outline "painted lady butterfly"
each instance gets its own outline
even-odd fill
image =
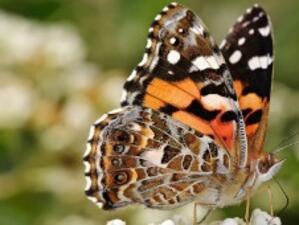
[[[84,158],[87,186],[85,191],[89,199],[107,210],[124,206],[133,203],[139,203],[151,208],[166,209],[178,207],[193,201],[205,206],[222,207],[240,203],[261,184],[269,180],[277,173],[283,162],[270,153],[263,151],[269,108],[273,58],[271,26],[268,16],[262,8],[256,5],[249,9],[238,20],[219,49],[200,19],[192,12],[180,4],[172,3],[164,8],[156,17],[150,28],[145,53],[142,60],[126,81],[120,109],[112,111],[104,115],[92,125]]]

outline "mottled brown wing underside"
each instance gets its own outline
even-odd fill
[[[207,190],[217,192],[216,186],[221,182],[225,182],[226,176],[230,171],[231,164],[228,152],[214,143],[212,139],[192,129],[164,114],[145,108],[127,106],[116,112],[111,112],[105,115],[94,124],[91,129],[84,160],[86,168],[85,174],[87,181],[86,193],[90,199],[100,205],[105,209],[111,209],[121,207],[131,203],[140,203],[152,208],[172,208],[180,206],[200,198],[208,204],[216,204],[217,194],[212,198],[206,198]]]

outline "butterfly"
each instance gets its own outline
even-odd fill
[[[191,202],[195,202],[203,206],[217,208],[241,203],[263,183],[271,179],[279,170],[284,161],[263,150],[268,118],[272,75],[273,56],[272,32],[270,19],[264,10],[256,5],[248,9],[245,14],[238,19],[219,48],[203,23],[192,11],[178,3],[171,3],[156,16],[150,28],[144,55],[141,61],[125,82],[120,108],[105,114],[91,126],[86,151],[84,155],[85,175],[87,182],[85,192],[89,199],[106,210],[114,209],[134,203],[142,204],[149,208],[168,209],[179,207]]]

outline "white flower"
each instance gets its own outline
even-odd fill
[[[45,54],[48,58],[50,64],[54,66],[59,66],[63,67],[72,66],[84,60],[85,56],[85,49],[81,40],[77,34],[74,28],[64,25],[52,25],[45,30],[45,34],[44,38],[43,47]]]
[[[5,76],[4,72],[0,72],[1,77],[0,82],[0,128],[18,128],[27,122],[27,121],[31,115],[33,109],[35,94],[28,83],[23,80],[19,79],[13,77],[13,75]]]
[[[259,209],[255,209],[252,214],[251,216],[250,223],[252,225],[281,225],[281,219],[277,217],[273,217],[267,213]],[[222,221],[216,221],[209,224],[211,225],[246,225],[245,221],[239,218],[227,218]],[[168,219],[158,225],[192,225],[192,223],[188,224],[185,221],[184,223],[181,216],[176,215],[177,218],[172,219]],[[126,225],[125,221],[121,221],[123,223],[109,223],[115,221],[119,221],[121,220],[114,220],[109,222],[108,221],[107,225]],[[155,223],[152,223],[148,225],[155,225]]]
[[[260,210],[261,209],[255,209],[252,214],[251,219],[250,221],[252,225],[280,225],[282,224],[280,218],[276,217],[272,217],[272,216],[265,212]]]
[[[127,224],[123,221],[119,219],[115,219],[113,220],[108,222],[107,225],[125,225]]]
[[[81,96],[77,96],[79,97],[71,97],[68,101],[62,113],[63,113],[63,119],[69,127],[72,127],[78,130],[83,129],[85,129],[87,124],[89,124],[92,117],[92,104],[88,99],[88,98]]]
[[[170,220],[167,220],[163,222],[162,221],[161,225],[175,225],[174,221]]]
[[[101,99],[102,102],[108,102],[112,105],[117,106],[119,105],[119,101],[121,97],[122,90],[124,81],[124,78],[120,76],[111,76],[113,77],[109,77],[105,78],[104,84],[102,86],[102,95],[103,95]]]
[[[48,67],[70,67],[75,64],[82,62],[86,55],[86,51],[82,41],[76,31],[72,26],[64,24],[59,24],[44,26],[43,24],[31,21],[27,19],[1,11],[0,12],[0,64],[5,65],[16,65],[25,64],[32,61],[37,61]]]

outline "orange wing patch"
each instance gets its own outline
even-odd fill
[[[158,78],[154,78],[147,88],[147,93],[159,99],[176,107],[181,108],[186,108],[193,100],[194,99],[190,94],[183,90],[175,86],[168,82],[162,80]]]
[[[181,81],[172,82],[168,82],[158,78],[154,78],[147,87],[146,91],[144,105],[147,107],[161,111],[170,110],[166,112],[176,119],[200,132],[213,138],[219,144],[223,146],[228,150],[232,150],[234,141],[234,135],[235,127],[231,120],[229,121],[224,121],[221,119],[222,115],[228,111],[232,110],[232,107],[227,98],[217,94],[211,94],[204,96],[200,96],[201,90],[199,87],[203,87],[203,82],[197,84],[189,78],[187,78]]]
[[[209,136],[214,135],[214,132],[211,127],[207,122],[200,118],[185,111],[181,110],[172,114],[173,118],[174,118],[182,122],[196,130],[200,131],[200,132]]]

